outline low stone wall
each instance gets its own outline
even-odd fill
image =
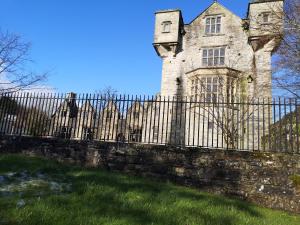
[[[207,150],[196,148],[188,148],[182,149],[169,146],[163,146],[109,143],[89,142],[66,140],[20,137],[0,137],[0,153],[22,153],[31,155],[42,156],[64,162],[76,163],[85,166],[106,168],[104,169],[121,171],[133,174],[173,181],[177,183],[202,189],[210,192],[237,196],[241,198],[270,208],[279,209],[300,213],[300,155],[292,154],[276,153],[249,152],[214,150]]]

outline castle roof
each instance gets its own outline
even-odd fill
[[[211,8],[218,5],[219,6],[228,12],[234,15],[239,18],[241,17],[238,16],[230,10],[223,5],[216,1],[213,2],[213,3],[204,10],[196,17],[188,24],[185,25],[189,25],[191,24],[205,13]]]
[[[164,10],[159,10],[155,12],[155,14],[162,13],[174,12],[178,11],[181,12],[181,10],[179,9],[168,9]]]

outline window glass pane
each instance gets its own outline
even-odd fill
[[[207,53],[208,53],[206,49],[204,50],[203,51],[203,57],[207,57]]]
[[[218,84],[218,78],[216,77],[213,78],[213,83],[216,84]]]
[[[213,26],[216,22],[216,19],[215,18],[211,18],[211,23]]]
[[[208,59],[207,58],[203,58],[203,66],[207,66],[208,63]]]
[[[218,24],[221,23],[221,17],[219,17],[221,16],[217,17],[217,22]]]
[[[218,86],[217,85],[213,85],[213,92],[216,93],[218,92]]]
[[[206,20],[206,24],[209,25],[210,23],[210,18],[207,18]]]
[[[207,94],[206,96],[206,100],[207,102],[211,102],[211,94]]]
[[[225,63],[225,59],[226,58],[222,57],[220,59],[220,65],[224,65]]]
[[[218,57],[220,53],[220,49],[216,48],[218,49],[214,49],[214,57]]]
[[[213,49],[209,49],[209,57],[213,57]]]
[[[205,32],[208,33],[210,32],[210,25],[206,25],[206,27]]]
[[[218,57],[214,57],[214,64],[216,67],[219,63],[218,64],[219,58]]]
[[[221,25],[219,24],[217,24],[216,31],[216,33],[220,33]]]
[[[211,85],[207,85],[207,90],[205,91],[209,92],[212,92],[212,88]]]
[[[207,83],[211,83],[212,82],[212,78],[211,77],[207,77]]]
[[[269,14],[265,13],[264,15],[263,13],[263,22],[267,23],[269,20]]]
[[[211,33],[215,33],[216,27],[214,23],[212,26],[211,24]]]
[[[220,51],[220,56],[225,56],[225,48],[221,48]]]
[[[224,79],[223,78],[219,78],[219,83],[220,87],[222,87],[224,83]]]
[[[212,66],[213,64],[213,58],[209,58],[208,61],[208,66]]]

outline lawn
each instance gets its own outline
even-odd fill
[[[263,208],[238,200],[210,194],[193,189],[177,186],[170,183],[157,182],[153,180],[104,171],[99,169],[85,169],[73,166],[63,165],[56,162],[38,158],[26,157],[18,155],[0,155],[0,224],[41,225],[53,224],[58,225],[94,225],[98,224],[127,225],[159,225],[210,225],[241,225],[245,224],[258,225],[287,225],[300,224],[300,216],[291,215],[287,213]]]

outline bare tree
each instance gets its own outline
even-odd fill
[[[300,1],[296,0],[285,0],[284,13],[283,15],[274,14],[278,17],[284,17],[282,18],[284,21],[283,32],[281,36],[281,45],[278,50],[275,59],[275,69],[274,80],[277,87],[287,91],[291,94],[296,97],[300,97]],[[272,26],[273,30],[277,27],[273,27]]]
[[[102,89],[96,90],[96,92],[95,93],[101,96],[106,96],[108,98],[112,98],[112,97],[117,95],[118,93],[118,91],[112,87],[111,86],[107,86]]]
[[[193,113],[198,114],[198,118],[204,120],[206,125],[210,122],[214,124],[214,130],[218,130],[227,147],[232,149],[243,148],[247,148],[245,141],[248,136],[249,131],[249,122],[253,120],[259,110],[267,112],[267,109],[264,109],[265,106],[261,106],[257,103],[267,103],[267,100],[259,100],[256,95],[249,94],[247,85],[249,81],[248,78],[249,72],[242,72],[230,69],[225,74],[217,69],[214,70],[214,75],[208,78],[198,77],[192,77],[192,95],[191,99],[194,103],[190,105]],[[256,85],[256,92],[263,92],[267,88],[265,84]]]
[[[32,89],[34,85],[46,78],[46,73],[42,74],[37,74],[29,70],[29,65],[32,61],[29,57],[30,46],[31,47],[30,43],[24,41],[22,37],[19,35],[7,32],[2,32],[0,29],[0,93],[9,93],[18,91],[26,89]]]

